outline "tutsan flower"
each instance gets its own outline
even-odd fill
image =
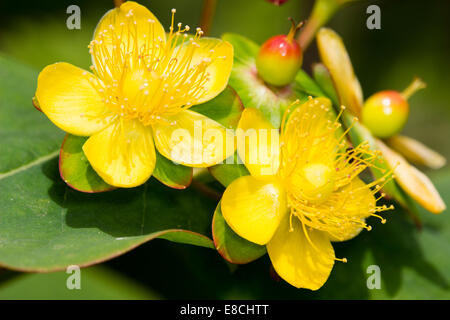
[[[331,242],[348,240],[359,234],[362,229],[372,229],[364,220],[373,215],[386,222],[378,213],[391,208],[385,205],[377,207],[375,195],[389,179],[390,172],[386,172],[385,177],[369,184],[364,183],[358,176],[367,167],[373,166],[379,154],[371,152],[365,143],[349,149],[346,145],[345,132],[340,131],[340,123],[330,115],[331,102],[324,98],[311,99],[298,107],[291,107],[286,111],[278,138],[268,140],[264,130],[274,130],[257,109],[244,109],[237,132],[239,142],[240,135],[252,128],[257,136],[257,143],[247,143],[238,145],[238,152],[252,175],[239,177],[228,186],[221,201],[221,210],[228,225],[241,237],[256,244],[265,245],[272,263],[279,276],[295,287],[317,290],[325,283],[336,260],[347,262],[345,258],[336,258]],[[247,153],[252,151],[260,155],[269,154],[269,162],[258,159],[249,163],[252,156]],[[273,146],[273,142],[279,141],[278,148]],[[248,139],[253,139],[252,134],[247,134]]]
[[[157,19],[147,8],[130,1],[110,11],[99,22],[89,47],[93,62],[92,73],[66,63],[58,63],[45,67],[40,74],[35,97],[40,108],[54,124],[70,134],[89,137],[83,147],[85,155],[96,172],[109,184],[118,187],[133,187],[144,183],[152,174],[155,167],[156,155],[155,147],[161,154],[175,162],[194,167],[206,167],[217,163],[228,157],[223,139],[204,139],[202,132],[213,129],[226,139],[229,134],[222,125],[196,112],[188,110],[191,106],[205,102],[215,97],[226,87],[232,66],[234,48],[228,43],[219,39],[203,38],[201,29],[197,28],[195,35],[188,35],[189,27],[174,24],[175,9],[172,10],[172,22],[168,34]],[[186,141],[174,139],[173,133],[184,129]],[[199,124],[200,133],[194,124]]]

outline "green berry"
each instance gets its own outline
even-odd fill
[[[406,123],[409,115],[409,107],[408,98],[418,90],[423,88],[427,85],[418,78],[416,78],[402,93],[391,90],[382,91],[373,95],[367,99],[363,107],[361,116],[363,124],[370,130],[373,135],[380,138],[388,138],[397,134],[402,130]]]
[[[398,91],[382,91],[373,95],[366,101],[362,110],[362,122],[372,133],[374,135],[380,138],[388,138],[400,132],[406,123],[409,113],[409,104]]]

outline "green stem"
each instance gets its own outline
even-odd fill
[[[416,92],[419,90],[426,88],[426,83],[421,80],[420,78],[416,77],[415,77],[409,86],[401,93],[403,97],[407,100]]]
[[[328,22],[331,18],[343,4],[351,2],[358,1],[359,0],[316,0],[310,16],[305,26],[302,31],[297,38],[297,40],[304,51],[308,47],[314,38],[318,30]]]
[[[221,199],[222,195],[221,193],[214,189],[210,187],[205,184],[194,179],[191,184],[192,187],[207,197],[215,201],[219,201]]]
[[[204,195],[216,201],[218,201],[221,199],[222,193],[207,184],[216,180],[214,179],[206,168],[195,168],[193,174],[192,187]]]
[[[304,24],[304,22],[303,21],[297,24],[294,19],[290,17],[289,20],[291,21],[292,25],[290,30],[287,36],[287,40],[291,43],[296,35],[299,29],[300,30]]]
[[[203,6],[201,18],[200,26],[205,36],[209,35],[211,28],[216,8],[217,2],[217,0],[203,0]]]

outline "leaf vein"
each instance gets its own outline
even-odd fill
[[[43,156],[29,163],[19,167],[7,172],[3,173],[0,174],[0,180],[4,179],[19,173],[27,170],[33,167],[41,164],[56,157],[59,153],[59,149],[45,156]]]

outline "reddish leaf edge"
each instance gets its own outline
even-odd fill
[[[208,237],[199,233],[187,230],[181,229],[168,229],[163,231],[155,232],[150,234],[141,241],[124,250],[120,250],[114,253],[102,258],[85,263],[80,264],[72,263],[65,265],[58,266],[51,268],[25,268],[12,266],[4,263],[0,262],[0,267],[10,270],[29,273],[48,273],[61,271],[65,271],[68,266],[75,264],[81,268],[85,268],[113,259],[133,250],[143,244],[166,234],[182,232],[192,234],[201,237],[210,242],[210,247],[202,246],[202,247],[211,249],[215,248],[212,240]],[[171,240],[161,239],[164,240],[169,241]]]
[[[152,177],[153,177],[157,180],[162,184],[170,188],[178,190],[183,190],[189,187],[191,184],[193,180],[193,168],[191,168],[190,175],[190,179],[186,185],[177,184],[171,185],[167,183],[166,183],[155,176],[153,174]]]
[[[36,97],[33,97],[32,99],[32,103],[36,110],[40,111],[41,112],[42,112],[41,107],[40,109],[39,103]]]

